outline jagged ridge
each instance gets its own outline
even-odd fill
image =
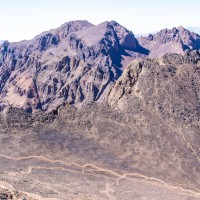
[[[148,51],[141,47],[132,33],[122,26],[115,22],[105,22],[95,26],[86,21],[74,21],[65,24],[56,29],[45,32],[31,40],[14,43],[4,42],[1,47],[0,62],[1,75],[0,77],[1,111],[8,105],[12,105],[17,107],[21,107],[30,112],[36,109],[41,109],[45,110],[56,106],[65,101],[75,104],[91,101],[98,101],[109,88],[111,83],[117,79],[121,74],[123,68],[130,59],[147,55]]]
[[[28,41],[24,41],[16,43],[10,43],[6,41],[0,46],[1,50],[0,55],[0,112],[10,105],[24,109],[29,112],[37,110],[50,110],[55,108],[63,102],[68,102],[77,106],[80,106],[91,101],[96,101],[100,102],[105,101],[113,83],[119,78],[129,62],[137,58],[149,57],[158,57],[166,53],[179,53],[183,54],[185,50],[192,50],[200,48],[200,36],[187,30],[182,27],[174,28],[170,30],[166,29],[162,30],[156,34],[136,39],[133,33],[114,21],[108,22],[104,22],[96,26],[86,21],[73,21],[64,24],[60,27],[43,33]]]

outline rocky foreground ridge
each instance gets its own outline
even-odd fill
[[[194,51],[183,54],[167,54],[160,58],[156,59],[147,58],[134,61],[127,66],[122,75],[110,89],[104,102],[91,102],[78,108],[66,103],[59,106],[49,113],[40,111],[32,114],[18,108],[9,107],[1,113],[0,132],[0,157],[4,161],[0,163],[0,182],[5,182],[11,185],[17,191],[38,195],[43,199],[47,198],[64,199],[133,199],[152,199],[159,200],[163,199],[177,200],[181,199],[188,200],[200,199],[200,151],[199,147],[200,137],[199,133],[200,127],[200,51]]]
[[[59,105],[63,102],[68,102],[77,106],[93,101],[101,102],[105,100],[113,84],[121,75],[128,63],[137,58],[149,57],[159,57],[166,53],[184,53],[185,49],[198,50],[200,46],[200,36],[187,30],[182,27],[174,28],[171,30],[165,29],[156,34],[136,39],[133,33],[114,21],[108,22],[104,22],[96,26],[86,21],[73,21],[64,24],[60,27],[43,33],[28,41],[23,41],[15,43],[4,42],[0,47],[0,110],[2,111],[10,105],[15,107],[22,108],[29,112],[37,110],[51,110]]]

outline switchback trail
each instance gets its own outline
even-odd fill
[[[33,169],[38,170],[42,169],[49,170],[60,170],[73,172],[84,173],[89,173],[95,175],[109,175],[113,176],[118,179],[117,180],[117,184],[119,185],[121,180],[125,179],[129,180],[133,180],[138,179],[136,180],[148,182],[159,187],[166,188],[164,189],[174,190],[187,195],[195,197],[200,199],[200,189],[185,185],[181,185],[175,186],[153,177],[148,177],[144,175],[137,173],[130,173],[120,174],[111,170],[99,167],[89,163],[84,165],[80,165],[76,163],[67,163],[61,160],[52,160],[46,157],[40,156],[35,156],[19,157],[17,158],[0,154],[0,157],[11,160],[20,161],[26,160],[33,159],[44,161],[54,164],[61,164],[64,166],[62,167],[53,167],[33,166],[29,166],[27,171],[27,175],[31,173]],[[66,167],[70,167],[70,169],[64,168]],[[192,188],[190,189],[184,189],[186,188]]]

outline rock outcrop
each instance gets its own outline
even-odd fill
[[[20,192],[9,189],[4,189],[0,188],[0,200],[36,200],[35,198],[29,197],[25,194],[21,193]]]

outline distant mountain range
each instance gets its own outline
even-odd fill
[[[200,35],[200,27],[188,27],[187,29]]]
[[[152,57],[159,57],[167,53],[180,53],[182,54],[186,49],[191,50],[196,50],[200,49],[200,36],[197,34],[188,30],[181,26],[177,27],[179,28],[168,29],[164,29],[154,34],[150,34],[146,37],[139,37],[138,40],[140,45],[144,48],[148,49],[150,52],[149,56]]]
[[[36,109],[40,109],[44,110],[51,109],[66,101],[76,105],[82,104],[91,101],[103,101],[109,91],[111,86],[121,75],[128,63],[137,58],[150,57],[159,57],[167,53],[178,53],[183,54],[186,49],[195,50],[200,49],[200,36],[182,27],[170,29],[164,29],[159,32],[143,37],[136,38],[133,33],[121,25],[114,21],[109,22],[107,21],[95,26],[87,21],[79,21],[68,22],[57,28],[43,33],[28,41],[23,41],[15,43],[4,42],[1,47],[0,60],[0,111],[10,105],[23,108],[30,112]]]

